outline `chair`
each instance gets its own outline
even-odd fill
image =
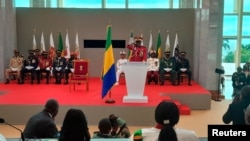
[[[89,73],[88,75],[89,69],[89,60],[84,60],[82,59],[78,60],[74,60],[74,70],[69,76],[69,82],[70,92],[72,83],[75,91],[75,84],[80,84],[78,83],[86,82],[86,91],[90,90],[89,89]]]

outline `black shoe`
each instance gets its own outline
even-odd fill
[[[32,79],[31,84],[33,84],[33,80]]]
[[[5,83],[5,84],[9,84],[10,83],[8,78]]]
[[[20,80],[19,84],[24,84],[24,81],[22,80]]]
[[[46,81],[46,84],[49,84],[49,81]]]
[[[160,85],[164,85],[164,83],[160,83]]]
[[[68,83],[68,81],[65,81],[64,84],[67,85]]]
[[[176,84],[174,83],[171,84],[174,86],[176,86]]]
[[[181,83],[177,83],[178,87],[180,84]]]
[[[190,86],[192,86],[192,84],[190,83],[187,84]]]
[[[38,81],[37,84],[40,84],[40,81]]]

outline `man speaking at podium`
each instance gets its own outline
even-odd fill
[[[141,45],[141,43],[143,39],[143,38],[138,36],[138,37],[133,38],[135,39],[135,43],[130,44],[126,47],[131,51],[131,55],[129,59],[130,62],[146,62],[147,58],[147,50],[145,46]]]

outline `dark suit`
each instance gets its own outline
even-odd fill
[[[56,79],[56,84],[60,84],[61,83],[61,79],[63,76],[65,72],[65,68],[67,64],[66,59],[67,58],[61,57],[56,57],[53,63],[53,74]]]
[[[23,132],[25,138],[56,138],[58,133],[58,130],[56,126],[54,121],[48,113],[44,111],[43,111],[36,114],[31,117],[26,125],[26,126]]]
[[[21,84],[25,83],[24,82],[24,77],[26,73],[30,72],[31,74],[31,83],[32,85],[35,78],[36,70],[37,66],[38,68],[39,61],[37,57],[33,55],[29,56],[25,61],[24,59],[23,67],[21,71]],[[28,67],[33,67],[30,69],[26,68]]]

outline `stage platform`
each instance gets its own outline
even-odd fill
[[[69,85],[44,84],[46,83],[32,85],[28,83],[19,86],[15,81],[11,81],[11,84],[6,85],[2,83],[0,85],[0,109],[1,113],[0,117],[4,118],[8,122],[14,124],[25,124],[31,115],[43,109],[43,106],[47,99],[54,98],[58,100],[60,104],[59,114],[56,118],[57,124],[61,124],[66,113],[69,108],[78,108],[83,110],[88,120],[89,124],[96,125],[101,118],[110,116],[108,114],[115,114],[126,120],[129,125],[142,125],[149,126],[154,124],[154,113],[155,107],[161,100],[172,100],[177,102],[181,105],[189,106],[192,114],[192,110],[209,110],[211,105],[211,96],[210,92],[200,86],[200,85],[193,81],[192,86],[188,86],[184,81],[180,86],[172,86],[169,81],[164,84],[166,85],[145,84],[145,88],[144,95],[148,96],[148,103],[122,103],[123,96],[126,96],[127,92],[125,84],[121,84],[112,88],[111,95],[107,95],[104,99],[101,98],[102,82],[99,78],[90,78],[90,84],[88,93],[86,90],[85,84],[77,85],[75,91],[69,91]],[[106,99],[112,99],[116,102],[112,104],[105,103]]]

